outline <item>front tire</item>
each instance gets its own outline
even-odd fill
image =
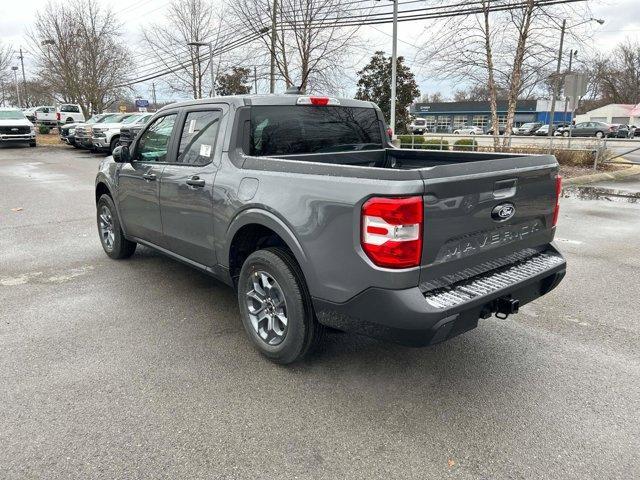
[[[30,142],[29,145],[31,147],[36,147],[37,145],[38,144],[34,141],[35,142]]]
[[[123,234],[115,206],[110,196],[104,193],[100,198],[97,204],[97,223],[101,244],[106,254],[113,259],[122,259],[130,257],[135,252],[137,244],[126,239]]]
[[[260,352],[275,363],[288,364],[300,359],[320,341],[324,327],[317,322],[314,314],[310,296],[302,272],[291,254],[282,248],[269,248],[251,253],[242,266],[238,283],[238,299],[243,325],[249,337]]]
[[[118,146],[119,142],[119,137],[115,137],[111,140],[109,148],[109,154],[113,154],[114,149]]]

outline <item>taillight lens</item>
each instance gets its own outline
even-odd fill
[[[423,220],[423,202],[420,196],[412,197],[375,197],[368,200],[362,207],[362,221],[361,244],[364,251],[371,260],[378,266],[398,269],[419,266],[422,252]]]
[[[562,177],[559,175],[557,175],[556,180],[556,203],[553,216],[552,226],[556,226],[558,220],[559,210],[559,205],[560,197],[562,189]]]
[[[61,113],[59,112],[57,112],[56,115],[57,120],[60,121],[61,119]]]

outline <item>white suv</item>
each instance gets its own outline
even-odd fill
[[[144,113],[133,113],[131,114],[126,114],[116,123],[102,123],[98,124],[92,128],[92,141],[93,149],[98,151],[105,150],[111,154],[118,144],[120,136],[120,128],[124,125],[134,123],[138,121],[143,117],[150,114]]]

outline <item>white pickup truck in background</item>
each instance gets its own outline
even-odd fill
[[[57,124],[76,123],[80,123],[85,121],[85,117],[79,104],[59,104],[57,111]]]
[[[57,106],[41,106],[33,107],[25,111],[25,115],[30,121],[36,125],[45,125],[51,127],[55,127],[63,124],[72,123],[80,123],[85,121],[85,117],[79,104],[61,104]]]

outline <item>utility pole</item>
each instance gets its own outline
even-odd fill
[[[258,92],[257,75],[257,68],[254,64],[254,94],[257,94]]]
[[[154,109],[157,109],[156,90],[155,87],[155,82],[152,82],[152,98]]]
[[[21,102],[18,82],[17,73],[18,68],[17,66],[13,66],[11,67],[14,73],[14,78],[16,90],[17,97],[18,107],[21,107]]]
[[[273,5],[271,23],[271,47],[270,70],[270,92],[271,94],[275,93],[275,76],[276,60],[275,56],[276,54],[275,50],[276,46],[276,35],[277,19],[276,15],[277,9],[277,0],[273,0]]]
[[[393,21],[392,44],[392,63],[391,86],[391,99],[390,126],[392,130],[392,138],[396,139],[396,98],[397,76],[397,46],[398,0],[393,0]]]
[[[24,64],[24,60],[22,48],[20,46],[20,54],[18,58],[20,59],[21,63],[22,72],[23,86],[23,92],[25,99],[25,106],[28,107],[30,106],[28,100],[27,88],[25,71]]]
[[[553,136],[553,125],[555,113],[555,109],[556,99],[559,93],[559,80],[560,74],[563,49],[564,38],[566,27],[566,19],[564,19],[562,23],[560,39],[559,53],[558,53],[556,73],[554,79],[553,92],[551,101],[551,105],[549,123],[548,136],[551,137]]]

